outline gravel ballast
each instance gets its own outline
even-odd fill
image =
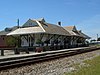
[[[78,70],[72,65],[79,64],[81,65],[79,66],[89,66],[87,64],[83,63],[84,60],[93,59],[95,57],[100,56],[100,50],[95,50],[97,51],[94,51],[86,53],[81,54],[68,57],[61,58],[53,60],[45,61],[46,62],[34,63],[36,64],[32,63],[34,64],[24,66],[17,68],[10,69],[6,70],[0,71],[0,75],[62,75],[67,72],[72,72]]]

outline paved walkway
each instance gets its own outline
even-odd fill
[[[26,54],[26,52],[20,52],[20,54],[14,54],[14,51],[12,50],[5,50],[4,52],[4,56],[0,56],[0,59],[8,58],[17,57],[25,56],[37,54],[39,53],[31,52],[29,53],[31,54]],[[1,51],[0,53],[1,55]]]
[[[29,54],[26,54],[26,52],[20,52],[20,54],[17,54],[15,55],[13,50],[5,50],[4,52],[4,56],[0,56],[0,59],[10,58],[15,57],[28,56],[40,54],[47,53],[56,52],[63,51],[67,50],[65,51],[70,50],[82,49],[84,47],[79,47],[81,48],[77,48],[65,49],[61,50],[49,51],[43,52],[37,53],[39,52],[34,52],[30,51]],[[85,46],[84,48],[86,48]],[[1,54],[1,53],[0,52],[0,54]]]

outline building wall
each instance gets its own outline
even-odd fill
[[[4,36],[0,36],[0,48],[3,47],[7,46],[6,43],[6,37]]]
[[[47,34],[45,34],[42,36],[42,38],[41,38],[41,34],[33,34],[33,35],[31,35],[32,37],[30,37],[30,35],[26,36],[23,37],[23,36],[21,37],[21,45],[23,47],[23,46],[29,46],[30,45],[30,46],[38,46],[38,44],[36,44],[36,43],[38,39],[41,39],[43,42],[46,41],[47,39],[50,39],[50,44],[48,44],[48,46],[51,46],[51,44],[53,44],[54,40],[57,40],[60,41],[60,43],[58,43],[58,45],[64,45],[64,42],[65,40],[64,39],[65,36],[61,36],[58,39],[55,39],[55,36],[51,39],[50,38],[52,35],[49,35],[49,38]],[[78,40],[78,37],[70,37],[70,39],[66,38],[67,41],[69,41],[69,42],[67,42],[66,44],[70,45],[70,46],[74,47],[77,46],[78,42],[77,41]],[[44,46],[46,46],[47,44],[46,43],[44,43]],[[53,45],[55,46],[56,44]],[[26,37],[24,38],[24,37]],[[25,39],[25,38],[27,38]],[[32,44],[32,43],[34,43]],[[57,36],[58,36],[58,35]],[[33,38],[32,38],[33,37]],[[81,38],[80,38],[81,39]],[[27,40],[26,40],[27,39]],[[82,42],[83,43],[83,42]]]
[[[21,45],[22,47],[27,46],[29,46],[29,44],[27,40],[23,37],[21,37]]]

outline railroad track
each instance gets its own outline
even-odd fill
[[[100,47],[83,47],[81,48],[66,49],[62,50],[52,51],[45,52],[34,54],[30,54],[19,56],[19,55],[14,57],[10,57],[2,59],[0,59],[0,70],[4,70],[5,69],[17,67],[29,64],[39,62],[48,60],[62,57],[69,56],[70,56],[83,53],[88,52],[95,50],[96,50],[100,49]]]

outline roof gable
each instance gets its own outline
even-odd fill
[[[75,36],[80,36],[75,26],[67,26],[63,28],[67,31],[72,35]]]
[[[67,27],[63,27],[66,28],[68,30],[73,31],[77,31],[76,26],[65,26]]]
[[[90,39],[92,37],[90,37],[82,32],[83,31],[79,30],[78,33],[86,39]]]
[[[46,22],[44,18],[41,18],[37,19],[37,21],[39,21]]]
[[[73,31],[77,31],[76,26],[73,26],[72,32]]]
[[[29,27],[38,26],[38,23],[34,20],[29,19],[26,23],[24,23],[22,27]]]

